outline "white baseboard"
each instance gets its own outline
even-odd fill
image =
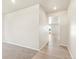
[[[67,45],[62,44],[59,46],[62,46],[67,47],[68,51],[70,55],[71,59],[73,59],[73,57],[70,49],[69,49]]]
[[[48,42],[49,41],[44,42],[44,43],[39,49],[33,48],[27,46],[23,46],[23,45],[12,42],[6,41],[2,42],[5,43],[7,43],[18,46],[31,49],[33,50],[40,51],[40,48],[41,50],[44,46],[45,48],[45,46]]]
[[[30,49],[38,51],[41,49],[37,49],[29,47],[28,47],[18,44],[11,42],[6,41],[2,43],[7,43],[18,46]]]
[[[73,57],[70,49],[67,47],[68,50],[71,57],[71,59],[73,59]]]
[[[67,48],[69,53],[71,57],[71,59],[73,59],[73,57],[71,51],[66,44],[60,44],[60,46],[68,47]]]
[[[67,47],[67,44],[63,43],[60,43],[59,46],[63,46]]]
[[[48,41],[44,42],[44,43],[40,48],[40,50],[45,47],[45,45],[50,41]]]

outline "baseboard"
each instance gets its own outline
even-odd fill
[[[66,47],[71,57],[71,59],[73,59],[72,53],[71,52],[67,45],[63,44],[60,44],[60,46],[62,46]]]
[[[48,41],[44,42],[44,43],[40,48],[40,50],[45,47],[45,45],[50,41]]]
[[[36,49],[34,48],[28,47],[18,44],[11,42],[6,41],[2,43],[6,43],[18,46],[30,49],[37,51],[41,50],[40,49]]]
[[[60,46],[64,46],[67,47],[67,45],[62,43],[63,44],[58,45]]]
[[[72,53],[71,52],[69,48],[67,47],[68,50],[71,57],[71,59],[73,59]]]
[[[70,55],[71,59],[73,59],[72,53],[71,52],[67,45],[59,45],[62,47],[66,47],[66,48],[68,51]]]
[[[44,47],[45,47],[45,45],[49,42],[47,41],[38,49],[33,48],[24,46],[22,45],[11,42],[7,41],[2,42],[5,43],[6,43],[18,46],[30,49],[34,50],[39,51]]]

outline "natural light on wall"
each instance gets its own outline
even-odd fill
[[[74,37],[75,35],[75,29],[76,31],[75,26],[75,24],[72,24],[71,27],[71,36]]]
[[[49,21],[49,24],[52,24],[52,17],[50,17],[52,16],[48,17]]]
[[[49,25],[47,25],[42,28],[47,32],[49,31]]]
[[[49,32],[49,42],[51,42],[52,38],[51,31],[52,27],[51,29],[52,19],[52,17],[50,15],[48,18],[49,22],[48,20],[49,26],[48,28],[50,29]],[[53,45],[53,43],[51,43],[47,44],[49,45],[49,48],[51,44]]]
[[[52,24],[52,17],[51,16],[47,18],[49,19],[48,24],[48,25],[44,26],[43,28],[44,30],[49,32],[49,29],[51,29],[51,26],[49,24]]]

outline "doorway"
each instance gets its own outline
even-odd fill
[[[49,19],[49,48],[50,46],[54,47],[58,47],[59,46],[60,38],[60,18],[59,20],[58,16],[52,16],[54,17],[51,16],[47,19]]]

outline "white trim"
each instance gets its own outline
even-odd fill
[[[73,57],[70,49],[67,47],[68,50],[71,57],[71,59],[73,59]]]
[[[7,43],[11,44],[22,47],[34,50],[39,51],[41,49],[37,49],[29,47],[28,47],[18,44],[11,42],[6,41],[3,43]]]
[[[61,43],[60,42],[59,46],[66,46],[67,48],[67,44]]]
[[[64,44],[60,44],[59,46],[63,46],[67,47],[68,46]]]
[[[11,42],[5,41],[2,43],[7,43],[18,46],[31,49],[33,50],[40,51],[44,46],[45,48],[45,45],[49,42],[47,41],[38,49],[33,48],[24,46],[19,44],[18,44]]]
[[[40,50],[45,47],[45,45],[50,41],[48,41],[44,42],[44,43],[40,48]]]
[[[68,47],[67,45],[62,44],[59,46],[63,46],[67,47],[68,51],[70,55],[71,59],[73,59],[73,57],[71,51]]]

